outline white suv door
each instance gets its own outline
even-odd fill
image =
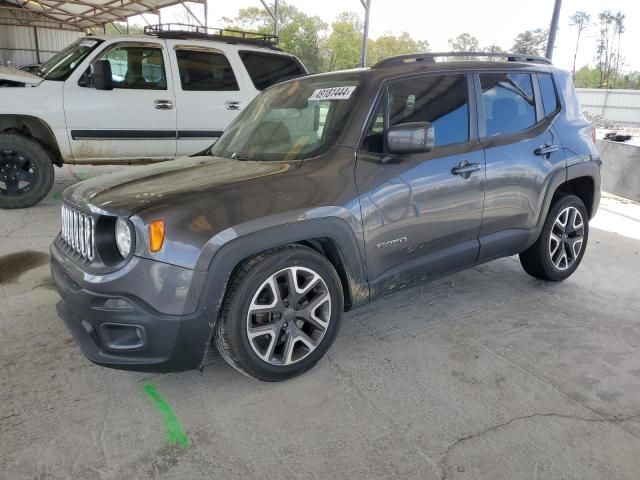
[[[236,55],[231,51],[227,52],[213,46],[204,42],[198,44],[167,40],[169,47],[172,51],[173,70],[177,72],[176,81],[176,97],[178,138],[177,149],[179,155],[190,155],[203,150],[214,143],[231,122],[257,93],[249,83]]]
[[[106,46],[97,56],[95,60],[108,60],[111,66],[114,90],[96,90],[87,80],[90,71],[80,72],[65,83],[64,106],[72,153],[75,161],[108,161],[134,159],[173,159],[176,155],[176,115],[174,89],[165,41],[151,39],[147,41],[123,41]]]

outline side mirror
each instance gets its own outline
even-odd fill
[[[97,60],[93,65],[93,72],[92,76],[94,85],[96,90],[113,90],[113,84],[111,68],[109,61],[105,60]]]
[[[387,150],[392,154],[422,153],[427,152],[433,149],[435,135],[434,126],[429,122],[413,122],[395,125],[389,128],[386,133],[386,140]]]

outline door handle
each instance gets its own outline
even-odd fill
[[[544,156],[545,158],[549,158],[550,154],[559,150],[561,148],[557,145],[541,145],[541,146],[534,150],[534,154],[538,156]]]
[[[452,168],[451,173],[454,175],[459,175],[465,178],[469,178],[470,174],[481,169],[482,165],[479,163],[470,163],[466,160],[462,160],[457,167]]]
[[[225,101],[225,106],[227,110],[240,110],[244,107],[241,101]]]
[[[169,100],[156,99],[154,102],[154,106],[156,109],[167,110],[173,109],[173,101]]]

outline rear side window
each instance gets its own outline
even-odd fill
[[[283,55],[249,51],[240,51],[239,55],[254,85],[257,90],[263,90],[283,79],[299,75],[306,73],[299,61],[293,57]]]
[[[436,147],[452,144],[468,142],[469,136],[469,104],[467,80],[465,75],[440,75],[438,76],[418,77],[394,82],[389,85],[389,126],[412,122],[430,122],[434,125]]]
[[[182,90],[185,91],[235,91],[239,90],[238,84],[232,68],[225,55],[219,52],[199,50],[191,50],[182,49],[176,50],[176,54]]]
[[[486,124],[486,133],[488,137],[515,133],[527,129],[536,123],[536,115],[534,95],[531,75],[523,73],[488,73],[480,75],[483,102]]]
[[[538,74],[538,78],[543,104],[545,116],[548,116],[556,111],[559,105],[553,79],[551,74]]]

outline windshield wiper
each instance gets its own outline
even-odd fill
[[[246,156],[240,155],[236,152],[233,152],[230,158],[235,160],[244,161],[258,161],[261,159],[251,158]]]

